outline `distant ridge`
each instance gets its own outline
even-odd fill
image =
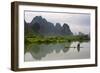
[[[32,23],[26,23],[25,19],[24,22],[25,35],[29,34],[29,33],[37,35],[48,36],[62,36],[73,35],[73,34],[70,29],[69,25],[66,23],[62,24],[64,25],[62,27],[61,25],[58,21],[58,23],[56,23],[55,27],[53,23],[48,21],[44,18],[41,16],[37,16],[35,17],[34,17],[32,21],[30,22]]]

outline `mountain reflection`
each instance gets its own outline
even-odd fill
[[[64,53],[68,52],[71,44],[71,42],[68,42],[64,43],[60,43],[52,44],[54,43],[48,44],[35,44],[27,45],[27,50],[25,50],[25,53],[30,52],[33,58],[37,59],[35,60],[40,60],[47,55],[54,52],[56,53],[60,53],[62,51]],[[66,46],[66,47],[65,48],[65,46]]]
[[[37,61],[52,60],[57,60],[72,59],[85,59],[90,58],[90,42],[66,42],[62,43],[55,43],[43,44],[45,43],[41,44],[38,43],[30,44],[25,45],[24,57],[24,61],[27,61],[25,62],[30,61]]]

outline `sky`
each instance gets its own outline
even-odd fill
[[[86,13],[88,14],[84,13],[73,13],[63,12],[65,13],[57,12],[44,12],[30,11],[25,11],[25,12],[24,16],[25,14],[24,18],[25,16],[25,21],[28,23],[30,23],[35,16],[42,16],[42,18],[44,18],[48,21],[53,23],[55,26],[56,23],[60,23],[61,25],[62,27],[64,23],[67,23],[70,27],[71,31],[75,34],[79,34],[77,33],[81,32],[86,34],[90,33],[90,14]]]

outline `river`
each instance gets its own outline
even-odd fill
[[[55,60],[63,60],[78,59],[86,59],[90,58],[90,42],[80,42],[82,43],[78,42],[66,42],[62,43],[57,43],[43,44],[31,44],[28,48],[27,46],[27,50],[25,50],[24,59],[24,61],[28,62],[29,61],[40,61]]]

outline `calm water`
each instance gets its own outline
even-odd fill
[[[90,58],[90,42],[81,42],[83,43],[75,42],[69,42],[71,43],[65,42],[67,43],[63,43],[49,44],[32,44],[27,47],[27,50],[25,50],[25,56],[24,60],[27,61],[34,61],[49,60],[62,60],[67,59],[65,60],[74,59],[85,59]]]

